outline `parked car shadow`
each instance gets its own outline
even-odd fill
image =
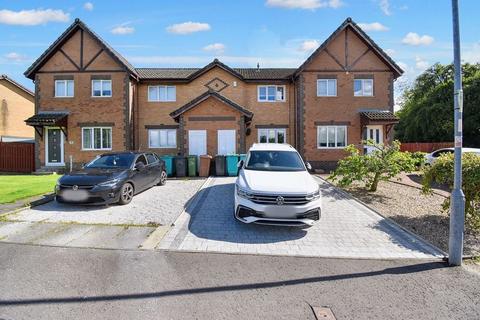
[[[234,214],[234,183],[228,183],[209,186],[201,190],[197,196],[199,200],[195,204],[187,205],[186,212],[191,215],[188,227],[189,231],[197,237],[205,239],[229,242],[234,243],[251,243],[258,244],[275,243],[292,240],[299,239],[305,236],[307,231],[298,227],[287,227],[271,226],[252,224],[244,224],[235,219]]]

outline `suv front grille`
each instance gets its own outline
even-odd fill
[[[303,195],[294,196],[290,195],[289,196],[279,195],[267,195],[253,194],[251,199],[250,200],[255,203],[259,204],[274,205],[280,204],[279,201],[280,203],[283,197],[283,205],[302,205],[307,203],[311,201],[310,199],[307,199],[307,196]]]
[[[95,186],[91,185],[77,185],[78,189],[87,190],[89,190],[93,188]],[[60,187],[61,190],[66,190],[71,189],[69,190],[73,189],[73,185],[71,185],[61,184]]]

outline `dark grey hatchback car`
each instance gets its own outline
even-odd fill
[[[132,200],[133,196],[155,185],[164,185],[167,179],[167,175],[164,162],[154,153],[130,152],[120,152],[118,153],[109,153],[98,156],[86,165],[80,170],[65,174],[58,181],[56,187],[56,198],[57,202],[84,204],[109,204],[113,203],[126,204]]]

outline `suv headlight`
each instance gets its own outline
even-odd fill
[[[316,189],[318,190],[314,192],[307,195],[306,198],[307,201],[311,201],[316,200],[320,198],[320,189]]]
[[[253,197],[253,195],[245,190],[240,188],[240,187],[237,186],[236,188],[237,190],[237,195],[240,197],[247,199],[252,199]]]
[[[119,181],[119,179],[115,179],[111,180],[97,184],[98,186],[107,187],[112,187],[116,186],[116,185]]]

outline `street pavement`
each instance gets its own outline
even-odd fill
[[[0,243],[0,318],[9,320],[30,319],[267,319],[315,319],[311,308],[329,307],[338,319],[480,319],[480,277],[459,267],[451,268],[439,260],[360,260],[248,255],[154,251],[66,248]]]

